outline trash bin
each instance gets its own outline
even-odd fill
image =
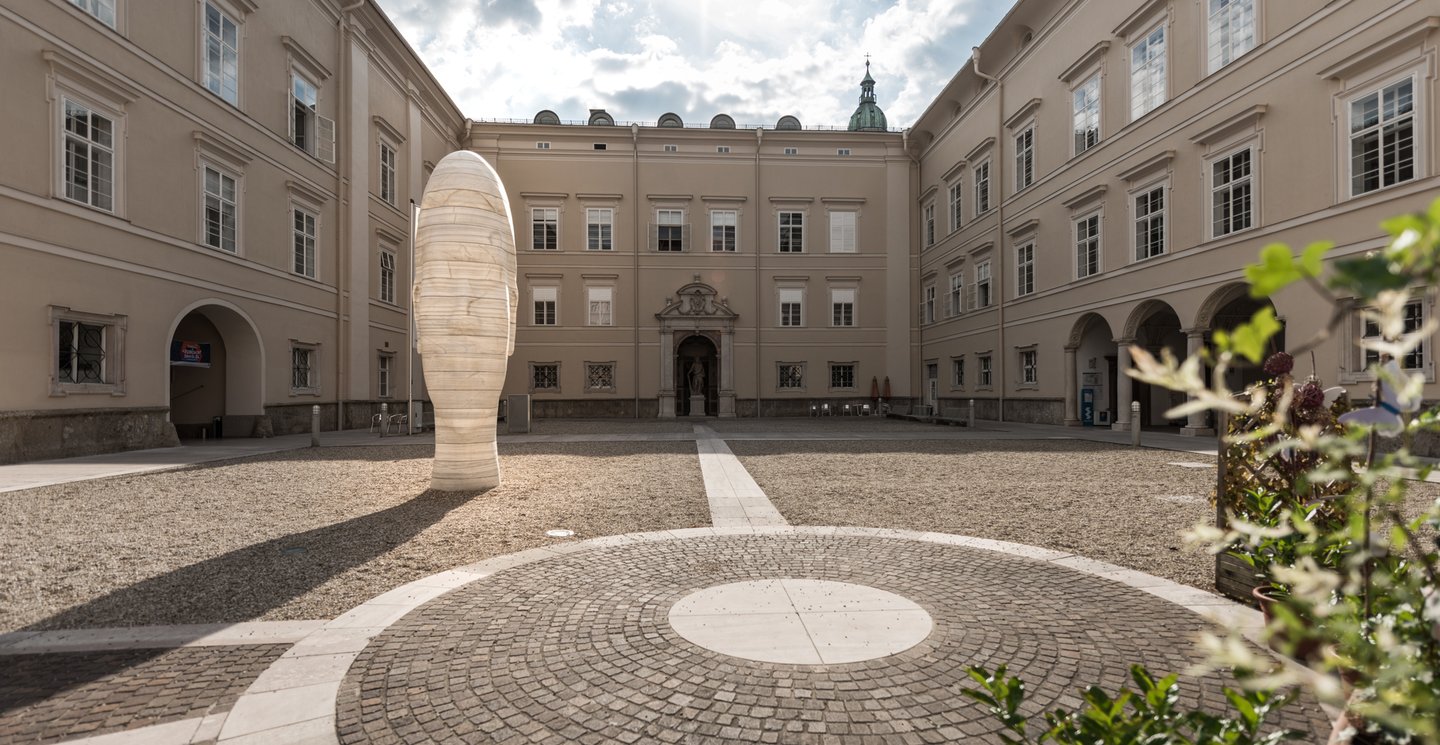
[[[223,420],[221,416],[215,416],[212,420],[213,434],[215,439],[219,439],[223,437]]]

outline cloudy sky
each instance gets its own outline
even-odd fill
[[[1008,10],[1012,0],[482,0],[377,0],[467,115],[475,119],[532,118],[540,109],[553,109],[564,120],[585,119],[590,108],[604,108],[618,121],[654,122],[663,112],[674,111],[689,123],[704,123],[717,113],[728,113],[740,124],[773,124],[782,114],[796,114],[804,125],[844,126],[856,106],[866,53],[870,53],[878,100],[892,127],[908,127]]]

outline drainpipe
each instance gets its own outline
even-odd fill
[[[348,345],[345,330],[346,261],[350,253],[350,239],[344,205],[348,202],[348,157],[339,157],[344,151],[337,142],[337,199],[336,214],[337,236],[336,271],[336,383],[337,431],[344,430],[344,414],[347,350]],[[356,0],[342,7],[336,26],[340,42],[337,84],[339,88],[339,101],[337,121],[348,120],[349,98],[349,57],[347,20],[351,12],[363,7],[368,0]],[[337,126],[337,138],[341,131]],[[355,122],[348,122],[351,128]]]
[[[634,418],[640,419],[640,391],[639,387],[640,373],[640,317],[639,312],[641,295],[640,290],[640,270],[641,232],[638,177],[639,172],[638,155],[638,144],[639,124],[631,122],[632,144],[632,203],[634,239],[632,243],[634,281],[632,290],[633,318],[633,370],[631,377],[634,388]]]
[[[1005,344],[1005,305],[1004,262],[1005,257],[1004,206],[1005,199],[1003,178],[1006,168],[1003,154],[1005,141],[1004,124],[1004,90],[1003,81],[979,70],[980,47],[972,47],[972,68],[978,76],[994,83],[997,88],[997,127],[995,168],[993,178],[997,190],[994,196],[996,211],[996,243],[997,247],[992,289],[992,296],[997,300],[997,353],[995,357],[996,374],[999,378],[998,421],[1005,422],[1004,410],[1006,387],[1008,383],[1005,371],[1007,355]]]
[[[763,127],[756,127],[755,178],[755,194],[756,198],[755,215],[751,222],[754,224],[755,285],[755,383],[756,401],[755,418],[761,417],[763,395],[761,331],[762,315],[760,309],[762,305],[761,250],[759,225],[761,220],[760,209],[761,189],[761,146],[763,138]],[[735,347],[732,342],[732,354]]]
[[[912,390],[918,392],[922,398],[925,389],[923,332],[917,319],[910,345],[912,349]],[[909,144],[909,127],[902,131],[902,149],[910,163],[910,193],[919,194],[920,176],[918,154],[911,152]],[[911,288],[910,298],[919,297],[918,273],[920,268],[919,251],[910,249],[912,252],[907,263],[909,275],[907,281]],[[916,227],[917,214],[912,211],[915,203],[907,201],[907,220],[911,228]],[[907,246],[916,246],[919,242],[907,240]],[[907,306],[905,313],[913,313]]]

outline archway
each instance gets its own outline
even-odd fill
[[[1131,315],[1126,324],[1124,339],[1158,357],[1167,349],[1178,358],[1184,358],[1187,350],[1187,340],[1178,315],[1166,302],[1152,299],[1142,302]],[[1132,388],[1133,400],[1140,402],[1141,428],[1180,428],[1186,423],[1184,419],[1167,420],[1164,412],[1185,402],[1185,394],[1135,381]]]
[[[1214,292],[1201,307],[1196,319],[1195,330],[1204,332],[1204,341],[1207,346],[1213,343],[1213,333],[1217,330],[1231,331],[1238,326],[1251,320],[1255,313],[1266,307],[1274,309],[1273,303],[1267,298],[1257,299],[1249,297],[1247,286],[1239,283],[1225,286]],[[1261,366],[1242,358],[1236,358],[1227,372],[1225,382],[1228,389],[1239,392],[1266,377]],[[1282,328],[1272,339],[1264,356],[1285,349],[1285,333],[1282,320]]]
[[[1069,389],[1066,393],[1068,403],[1073,398],[1073,405],[1067,406],[1067,424],[1087,426],[1108,426],[1116,420],[1118,362],[1114,335],[1108,322],[1100,314],[1088,313],[1079,318],[1072,328],[1070,339],[1066,346]]]
[[[718,377],[719,363],[717,345],[703,333],[686,337],[677,347],[675,355],[675,380],[681,381],[679,386],[686,394],[676,398],[677,414],[681,416],[714,416],[718,414]]]
[[[190,306],[178,315],[169,335],[166,351],[167,367],[167,398],[170,408],[170,419],[181,439],[224,436],[250,437],[264,411],[264,360],[259,335],[252,321],[238,308],[223,301],[206,301]]]

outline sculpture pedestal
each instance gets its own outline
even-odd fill
[[[700,395],[691,395],[689,398],[689,416],[705,416],[706,396],[702,394]]]

